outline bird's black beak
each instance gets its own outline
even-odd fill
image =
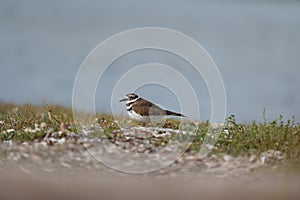
[[[119,102],[122,102],[127,100],[127,98],[126,98],[119,100]]]

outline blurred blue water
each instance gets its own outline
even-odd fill
[[[81,0],[65,1],[56,0],[48,1],[26,0],[28,1],[14,0],[8,1],[0,0],[0,100],[9,101],[20,103],[29,102],[37,104],[44,102],[51,102],[71,106],[73,85],[77,70],[88,52],[100,42],[112,35],[131,28],[149,26],[165,27],[180,31],[190,36],[203,45],[210,54],[218,66],[224,80],[227,94],[227,107],[228,115],[234,113],[240,122],[248,122],[254,119],[261,120],[262,109],[266,107],[268,119],[272,119],[281,114],[285,117],[296,116],[296,121],[300,122],[300,77],[300,36],[300,1],[294,1],[178,1],[152,1],[146,2],[137,0],[121,1],[85,1]],[[106,79],[114,79],[114,74],[118,73],[118,66],[142,64],[149,61],[149,57],[154,57],[156,61],[168,62],[168,56],[148,52],[132,56],[114,63],[115,67],[108,73]],[[110,103],[106,99],[112,87],[108,86],[97,91],[97,108],[102,111],[110,112]],[[164,105],[172,104],[168,107],[174,108],[178,105],[175,101],[169,101],[168,96],[151,90],[140,93]],[[199,94],[203,99],[201,119],[209,119],[209,97],[204,84],[199,86]]]

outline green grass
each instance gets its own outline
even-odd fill
[[[216,145],[219,150],[235,155],[240,154],[245,154],[258,152],[259,153],[264,152],[271,149],[279,151],[285,154],[289,158],[295,157],[299,157],[300,149],[300,125],[294,123],[294,119],[284,121],[282,116],[268,124],[265,119],[263,123],[260,123],[254,121],[250,124],[237,124],[233,115],[227,119],[226,127],[228,130],[228,134],[222,133]]]
[[[270,122],[264,119],[265,113],[264,111],[263,116],[264,121],[262,123],[254,121],[248,124],[240,124],[236,122],[234,114],[227,118],[224,126],[218,129],[220,135],[215,146],[212,150],[212,153],[224,153],[236,156],[241,155],[258,154],[270,150],[277,150],[285,154],[287,158],[299,160],[300,154],[300,125],[294,123],[294,118],[286,120],[281,116],[277,119]],[[3,103],[0,102],[0,142],[7,140],[12,140],[16,142],[33,141],[39,141],[43,139],[49,131],[55,132],[59,131],[63,133],[60,137],[67,136],[69,131],[77,134],[72,115],[72,109],[54,105],[37,106],[29,105],[18,105]],[[103,134],[109,138],[121,137],[121,135],[112,135],[113,131],[119,128],[117,123],[112,116],[101,114],[97,114],[97,118],[96,123],[104,129]],[[192,144],[188,150],[191,151],[198,151],[206,138],[210,125],[208,121],[196,124],[194,139]],[[180,122],[173,119],[168,119],[164,125],[165,128],[177,129],[181,129]],[[132,120],[131,125],[137,126],[142,125]],[[170,139],[177,140],[183,139],[175,135]],[[161,144],[165,145],[168,141],[162,137]],[[93,136],[100,136],[96,132]],[[121,120],[128,120],[126,117]]]

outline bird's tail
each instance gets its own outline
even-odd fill
[[[168,115],[177,116],[186,117],[186,116],[180,113],[178,113],[166,110],[166,114]]]

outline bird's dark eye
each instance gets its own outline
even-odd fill
[[[138,96],[135,94],[129,94],[127,95],[130,100],[136,99]]]

